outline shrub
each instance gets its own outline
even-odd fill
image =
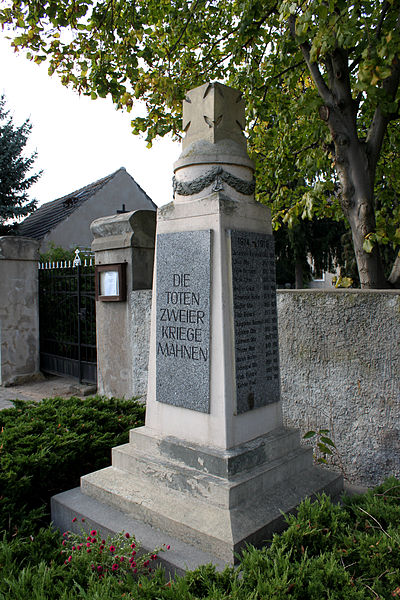
[[[212,565],[206,565],[168,582],[160,569],[148,576],[135,578],[116,575],[116,571],[104,571],[104,576],[99,579],[98,568],[92,570],[90,560],[76,556],[69,561],[67,554],[60,554],[60,540],[49,530],[40,530],[36,537],[18,538],[0,543],[0,564],[5,575],[0,581],[0,597],[9,600],[20,600],[31,597],[43,600],[75,599],[100,600],[124,599],[129,600],[284,600],[288,598],[295,600],[383,600],[400,597],[400,482],[392,478],[384,484],[362,496],[345,500],[343,506],[334,505],[325,495],[313,502],[306,500],[300,505],[297,515],[287,516],[288,529],[282,534],[274,536],[270,545],[259,550],[250,546],[244,551],[237,569],[229,567],[219,574]],[[110,546],[122,543],[129,547],[131,542],[120,534],[109,540]],[[386,505],[391,518],[383,527],[377,517]],[[122,555],[129,548],[120,548],[118,556]],[[113,552],[107,559],[118,554]],[[90,531],[91,538],[96,535]]]
[[[0,530],[11,532],[18,529],[32,533],[33,521],[40,525],[40,520],[49,510],[49,500],[54,494],[79,485],[80,476],[109,465],[111,448],[127,442],[130,428],[142,425],[144,421],[145,406],[133,400],[107,399],[99,396],[83,399],[73,397],[66,399],[61,398],[45,399],[40,403],[15,401],[13,408],[0,411],[0,490]]]

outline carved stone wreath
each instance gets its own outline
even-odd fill
[[[255,190],[255,180],[247,181],[239,178],[226,171],[221,167],[214,167],[204,175],[188,182],[179,181],[173,176],[173,188],[174,198],[176,193],[183,196],[189,196],[200,192],[210,185],[214,183],[212,190],[214,192],[223,190],[223,183],[227,184],[238,192],[245,195],[252,195]]]

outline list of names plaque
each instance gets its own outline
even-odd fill
[[[157,401],[209,414],[210,394],[210,332],[210,256],[211,232],[206,230],[159,234],[157,236],[156,358],[156,379]]]
[[[279,401],[280,392],[279,381],[279,361],[274,246],[273,235],[233,230],[230,232],[231,242],[233,299],[234,322],[236,389],[236,408],[238,414]]]

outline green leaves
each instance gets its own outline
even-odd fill
[[[33,61],[49,60],[49,72],[58,74],[64,84],[94,98],[110,95],[118,108],[133,112],[132,133],[144,135],[150,147],[154,138],[171,132],[178,139],[181,135],[181,103],[186,91],[209,80],[219,80],[243,90],[247,105],[249,146],[257,167],[257,199],[271,207],[274,229],[286,224],[293,228],[303,219],[344,219],[342,206],[355,202],[354,198],[343,200],[343,181],[353,177],[348,154],[338,140],[350,135],[361,151],[371,138],[384,139],[387,122],[398,122],[399,92],[394,76],[400,60],[400,38],[397,3],[374,0],[355,0],[350,3],[343,0],[287,0],[256,2],[252,0],[208,2],[201,0],[150,0],[139,2],[101,0],[97,2],[54,0],[48,3],[15,2],[0,10],[0,22],[13,31],[15,48],[28,50]],[[370,207],[385,224],[381,227],[390,243],[399,244],[394,233],[398,207],[397,195],[390,204],[388,181],[384,181],[382,160],[375,171],[375,163],[381,152],[387,163],[384,168],[391,169],[387,140],[383,145],[366,151],[368,178],[377,175],[375,191],[382,199],[373,206],[371,190]],[[364,193],[357,182],[366,178],[360,175],[351,181],[355,195]],[[146,106],[146,116],[135,114],[136,99]],[[377,138],[373,130],[380,115],[385,115]],[[327,107],[327,117],[323,122],[318,115],[321,104]],[[390,189],[397,188],[398,175],[390,180]],[[374,226],[357,228],[375,234]],[[65,33],[72,28],[73,36]]]
[[[65,489],[66,481],[71,488],[78,484],[80,475],[109,465],[109,449],[127,441],[129,429],[143,423],[145,407],[133,401],[101,398],[97,397],[82,399],[73,397],[69,399],[58,398],[46,399],[39,403],[15,401],[15,408],[3,410],[0,414],[0,489],[2,490],[0,500],[0,531],[21,526],[31,510],[42,508],[54,494]]]
[[[333,456],[333,450],[336,450],[336,446],[332,439],[327,436],[330,430],[326,429],[320,429],[317,431],[311,430],[307,432],[303,435],[303,439],[308,440],[316,437],[316,450],[314,456],[316,462],[320,463],[327,464],[326,456]]]

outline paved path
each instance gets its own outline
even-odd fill
[[[39,401],[45,398],[59,396],[63,397],[78,396],[80,397],[94,394],[96,389],[94,385],[81,384],[75,379],[48,375],[42,380],[36,381],[32,381],[19,385],[7,387],[0,386],[0,409],[8,408],[13,406],[11,401],[15,399]]]

